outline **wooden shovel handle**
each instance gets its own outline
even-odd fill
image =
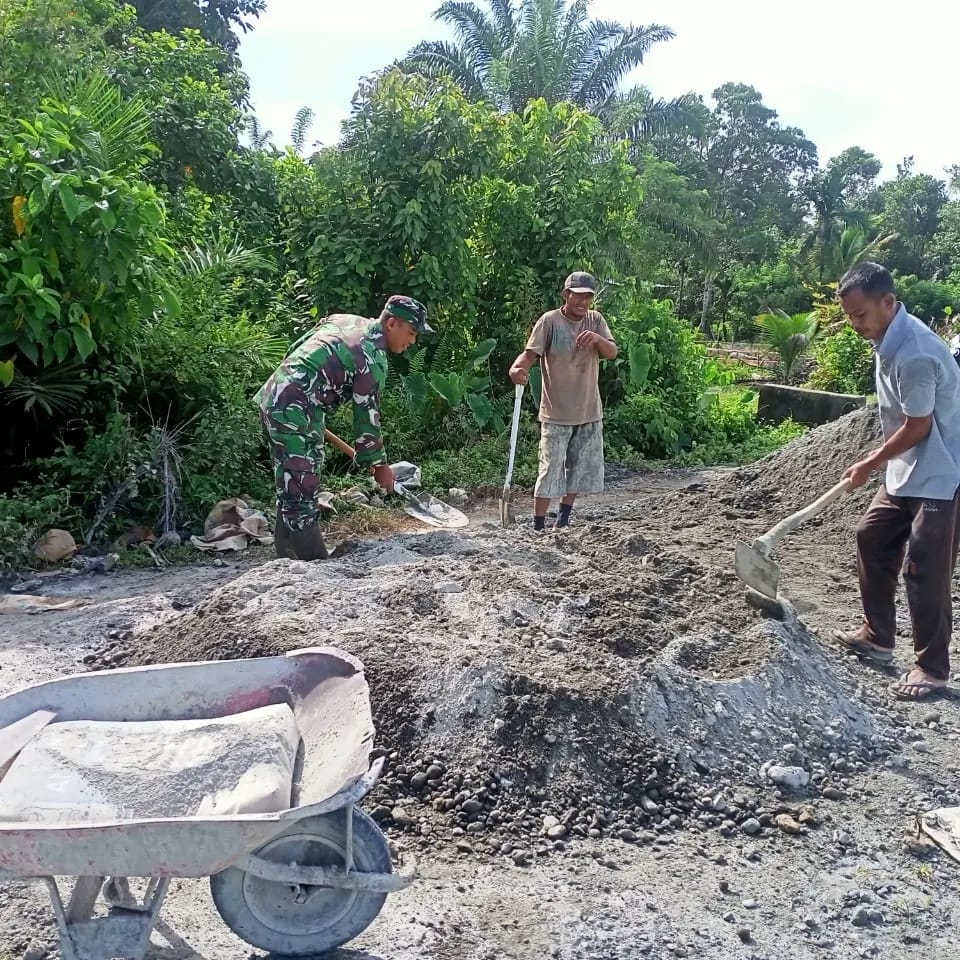
[[[350,445],[329,430],[325,428],[324,433],[326,439],[348,457],[354,459],[356,455],[356,451]]]
[[[762,552],[765,556],[769,555],[780,539],[790,533],[805,522],[820,513],[828,505],[850,490],[850,482],[848,478],[844,478],[813,502],[795,513],[782,520],[767,532],[754,541],[754,547]]]

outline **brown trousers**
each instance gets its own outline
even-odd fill
[[[877,645],[894,648],[896,631],[896,589],[902,568],[912,626],[917,666],[932,676],[944,680],[950,676],[949,649],[952,632],[952,579],[960,542],[960,489],[952,500],[935,500],[890,496],[882,485],[857,529],[857,563],[867,636]]]

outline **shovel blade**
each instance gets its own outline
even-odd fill
[[[499,504],[501,526],[504,528],[510,527],[515,521],[515,517],[512,500],[512,492],[509,486],[505,486]]]
[[[746,584],[758,592],[774,599],[777,599],[780,574],[780,568],[776,563],[752,546],[741,541],[736,544],[735,567],[737,576]]]

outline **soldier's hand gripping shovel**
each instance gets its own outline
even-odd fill
[[[468,518],[462,512],[427,493],[419,495],[407,489],[400,482],[395,482],[394,490],[405,502],[405,512],[424,523],[433,526],[451,529],[468,525]],[[324,437],[347,456],[354,460],[356,454],[355,449],[329,430],[325,428]]]
[[[737,576],[747,585],[758,592],[773,599],[777,599],[780,574],[779,565],[771,559],[771,554],[780,540],[808,520],[822,512],[824,508],[850,490],[849,481],[846,477],[809,505],[784,519],[749,545],[741,541],[736,544],[735,567]]]
[[[500,514],[501,526],[505,528],[510,526],[514,521],[511,483],[514,466],[519,424],[524,388],[524,384],[516,384],[515,389],[515,400],[511,431],[507,471],[500,502]]]

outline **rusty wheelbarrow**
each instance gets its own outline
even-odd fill
[[[413,859],[395,872],[386,839],[375,822],[356,806],[376,782],[384,760],[371,760],[374,732],[367,685],[360,661],[334,648],[309,648],[274,657],[109,670],[40,683],[0,698],[0,877],[39,879],[47,886],[58,925],[62,960],[143,959],[172,877],[209,877],[213,902],[229,929],[253,946],[279,955],[321,954],[355,938],[375,920],[388,894],[408,886],[417,874]],[[64,902],[56,877],[77,877],[68,901]],[[145,889],[135,897],[128,878],[140,878]],[[108,911],[96,909],[101,897]]]

